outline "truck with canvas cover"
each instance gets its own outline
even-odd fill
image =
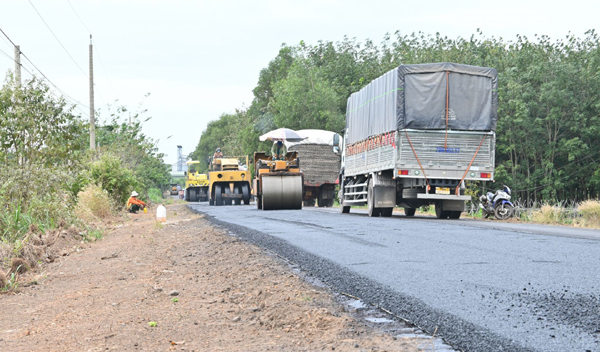
[[[302,195],[304,206],[313,206],[317,203],[319,207],[329,207],[333,206],[336,184],[337,186],[340,167],[340,158],[339,153],[335,153],[333,148],[334,140],[339,140],[340,136],[334,132],[323,130],[311,129],[297,130],[298,134],[306,138],[298,142],[286,142],[287,149],[290,151],[297,151],[300,159],[302,160],[301,166],[301,170],[303,174],[303,190]]]
[[[185,200],[190,202],[207,201],[208,199],[208,179],[206,174],[199,173],[199,161],[187,161],[187,170],[185,173],[186,178],[185,181],[185,187],[184,196]]]
[[[232,205],[249,204],[251,195],[250,182],[251,176],[247,169],[248,161],[248,156],[231,156],[211,159],[210,168],[208,175],[209,181],[209,205],[213,206]]]
[[[353,205],[367,205],[369,216],[391,216],[394,206],[403,207],[406,216],[413,216],[419,206],[434,204],[437,218],[458,219],[464,209],[464,203],[471,198],[464,194],[465,181],[493,181],[495,165],[495,135],[498,99],[496,69],[449,63],[402,65],[386,73],[348,98],[344,137],[340,144],[342,156],[339,194],[342,213],[348,213]]]

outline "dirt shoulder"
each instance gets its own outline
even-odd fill
[[[65,247],[57,259],[21,277],[19,292],[0,294],[0,351],[16,351],[162,351],[171,350],[206,351],[420,351],[425,343],[423,339],[397,338],[366,325],[344,309],[326,289],[312,286],[298,276],[283,262],[257,247],[243,242],[213,226],[201,216],[190,212],[182,203],[168,206],[168,223],[158,226],[152,213],[131,215],[130,219],[94,243],[84,243],[67,233],[63,233]]]

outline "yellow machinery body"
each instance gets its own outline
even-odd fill
[[[185,185],[185,200],[190,202],[207,201],[209,198],[208,194],[209,186],[208,176],[205,174],[198,173],[199,161],[187,161],[187,167]]]
[[[209,204],[217,206],[226,205],[231,205],[250,204],[251,192],[250,172],[247,170],[248,160],[248,156],[240,157],[225,157],[213,159],[210,165],[210,170],[208,174],[209,184]]]
[[[257,208],[265,210],[290,209],[302,209],[302,202],[303,175],[300,171],[297,152],[288,152],[286,156],[286,160],[273,160],[264,153],[258,152],[254,154],[255,176],[253,183],[253,190],[256,200]]]

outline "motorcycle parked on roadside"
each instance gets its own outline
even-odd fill
[[[510,201],[511,197],[511,191],[509,187],[504,184],[502,189],[498,190],[494,193],[490,192],[480,197],[480,207],[482,210],[482,216],[484,219],[494,215],[499,220],[505,220],[514,215],[514,204]]]

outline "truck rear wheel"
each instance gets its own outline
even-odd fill
[[[450,211],[443,211],[442,204],[444,203],[440,202],[437,202],[435,205],[436,217],[439,219],[447,219],[449,216]]]
[[[412,217],[414,216],[416,212],[416,208],[404,208],[404,212],[407,217]]]
[[[381,212],[381,208],[379,208],[375,207],[374,203],[374,199],[373,180],[369,178],[368,184],[367,197],[368,215],[371,217],[376,217],[380,216]]]
[[[381,208],[381,216],[384,217],[391,217],[393,213],[393,207],[388,207],[390,208]]]

